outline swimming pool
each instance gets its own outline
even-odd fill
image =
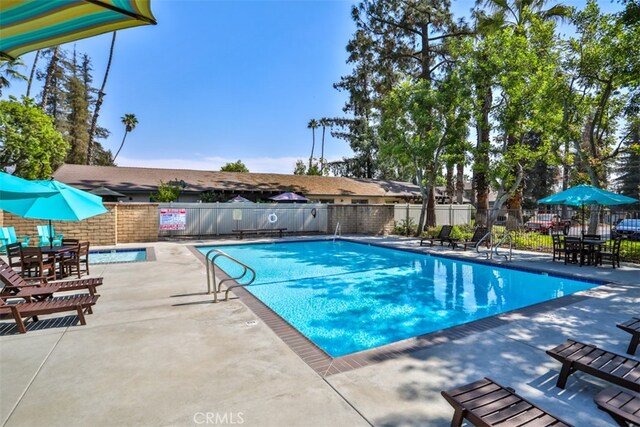
[[[345,241],[306,241],[308,242],[228,245],[216,247],[254,268],[257,274],[256,281],[246,289],[330,355],[336,357],[451,327],[592,288],[599,284],[411,252]],[[238,274],[237,267],[222,259],[220,266],[231,275]],[[214,247],[198,247],[199,251],[204,254]]]
[[[91,250],[89,253],[89,263],[92,264],[119,263],[138,262],[147,260],[147,252],[145,248],[137,248],[133,249],[119,249],[97,250]]]

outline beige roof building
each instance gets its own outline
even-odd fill
[[[160,182],[178,182],[183,188],[180,201],[187,202],[199,200],[201,193],[208,191],[220,196],[222,199],[240,195],[253,201],[266,200],[270,197],[286,191],[298,193],[313,201],[336,203],[366,203],[370,204],[414,201],[420,197],[418,186],[410,183],[340,177],[306,176],[260,173],[249,173],[152,168],[94,166],[64,164],[54,174],[55,179],[84,190],[92,190],[102,186],[126,195],[123,201],[149,201],[152,193],[156,192]]]

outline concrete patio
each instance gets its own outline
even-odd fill
[[[157,261],[93,266],[91,276],[104,276],[100,300],[84,326],[75,325],[75,317],[45,316],[24,335],[17,335],[11,321],[0,322],[0,418],[6,426],[41,425],[200,425],[204,424],[262,426],[447,426],[453,412],[439,392],[486,376],[516,389],[520,394],[575,425],[614,426],[611,418],[597,409],[591,399],[608,384],[581,373],[571,376],[566,391],[554,387],[560,365],[543,352],[569,337],[590,342],[620,354],[625,352],[630,336],[615,327],[616,323],[640,312],[640,267],[625,265],[620,269],[568,266],[551,262],[550,255],[517,253],[512,264],[603,279],[614,283],[583,292],[584,300],[553,310],[540,310],[531,315],[503,315],[506,324],[398,357],[323,378],[304,362],[239,299],[212,305],[212,297],[206,294],[205,267],[182,242],[162,242],[150,244],[122,245],[118,247],[154,247]],[[427,251],[451,252],[444,248],[418,248],[416,239],[367,238],[375,242]],[[478,259],[479,255],[470,251],[463,255]]]

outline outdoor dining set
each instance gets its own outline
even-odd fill
[[[552,234],[553,248],[553,261],[563,259],[565,265],[570,263],[574,264],[595,266],[602,265],[604,261],[610,261],[613,268],[620,267],[620,252],[622,237],[617,237],[611,240],[604,239],[599,235],[595,235],[585,234],[581,236],[566,236],[559,234]]]

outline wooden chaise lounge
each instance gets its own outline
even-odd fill
[[[48,281],[44,278],[40,277],[31,277],[26,280],[17,273],[4,261],[0,258],[0,282],[4,283],[4,288],[0,291],[0,295],[9,295],[18,292],[20,289],[31,286],[43,286],[47,284],[59,286],[59,291],[63,291],[88,290],[90,295],[96,295],[96,287],[101,285],[103,281],[102,277],[96,278],[91,278],[74,280],[52,281]]]
[[[502,427],[521,426],[551,426],[558,427],[571,425],[566,422],[548,413],[517,394],[513,389],[504,387],[489,378],[486,378],[448,391],[442,391],[442,396],[451,404],[455,411],[450,426],[461,426],[464,418],[475,426],[498,426]]]
[[[625,427],[640,426],[640,396],[619,389],[614,387],[610,387],[597,394],[594,401],[600,409],[608,413],[616,422],[620,426]]]
[[[467,250],[467,247],[475,247],[477,244],[489,231],[487,227],[477,227],[474,232],[470,240],[466,240],[463,242],[459,242],[458,245],[462,245],[463,250]],[[490,244],[487,242],[487,246]]]
[[[572,340],[567,340],[566,342],[545,352],[563,364],[556,386],[564,389],[569,376],[576,371],[581,371],[636,392],[640,392],[640,361],[621,355],[600,349],[592,345],[582,343]]]
[[[440,242],[441,246],[443,246],[444,242],[451,243],[450,235],[454,227],[450,225],[443,225],[440,230],[436,237],[425,237],[420,239],[420,246],[423,246],[424,242],[427,241],[430,243],[430,246],[434,246],[434,242]]]
[[[629,354],[634,355],[640,342],[640,318],[633,317],[632,319],[626,322],[615,325],[624,331],[629,333],[632,335],[627,352]]]
[[[37,321],[39,315],[51,314],[70,311],[76,311],[81,324],[86,325],[84,313],[91,313],[91,308],[96,302],[100,295],[89,295],[88,294],[64,298],[56,298],[33,302],[27,302],[12,304],[7,303],[4,298],[0,298],[0,318],[13,318],[20,333],[27,333],[26,327],[23,319],[33,318],[33,321]]]

